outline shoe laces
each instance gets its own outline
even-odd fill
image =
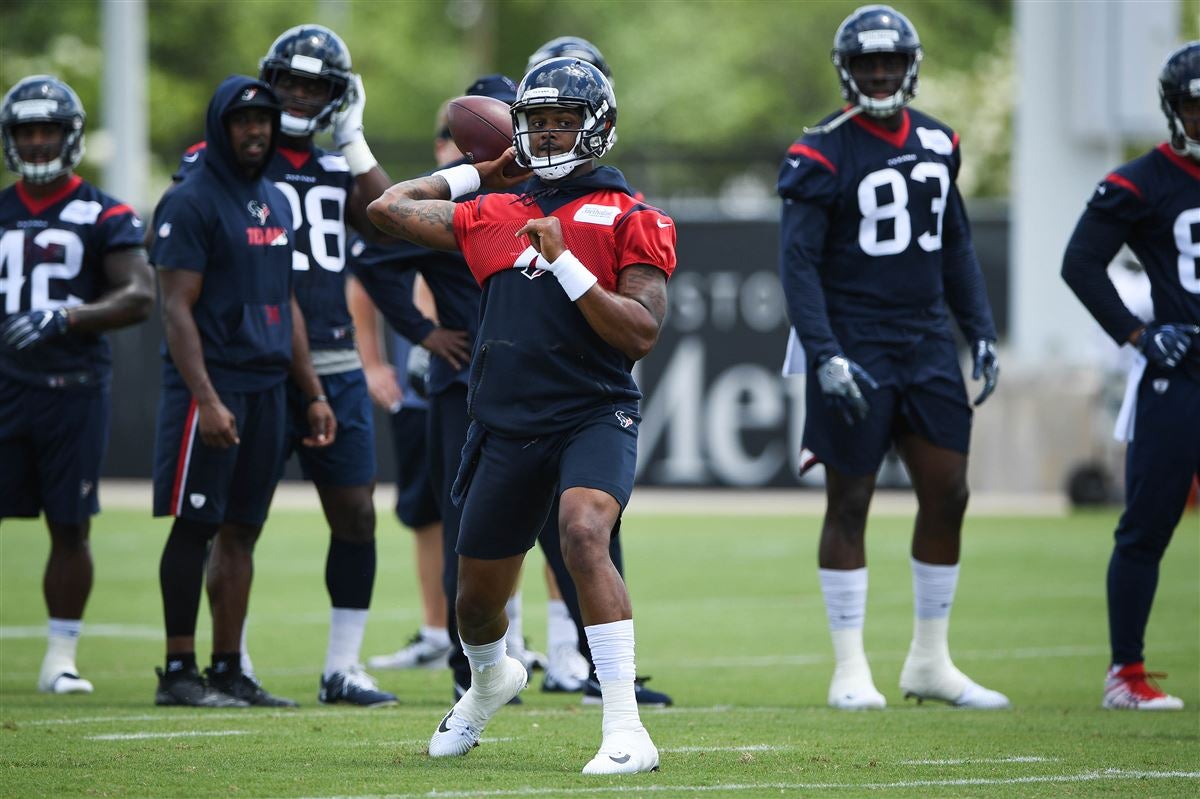
[[[356,664],[344,672],[345,677],[344,682],[349,685],[361,690],[378,691],[378,685],[375,679],[365,671],[361,664]]]
[[[1158,687],[1156,680],[1167,678],[1167,674],[1163,672],[1140,672],[1122,678],[1122,682],[1127,691],[1143,700],[1165,697],[1166,693]]]

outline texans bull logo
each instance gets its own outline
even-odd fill
[[[260,203],[256,200],[252,200],[247,203],[247,209],[251,216],[258,221],[259,225],[265,225],[267,219],[270,215],[269,207],[264,203]]]

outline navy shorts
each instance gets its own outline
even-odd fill
[[[395,456],[397,492],[396,513],[401,522],[406,526],[413,529],[440,521],[441,517],[432,485],[429,458],[427,421],[428,413],[425,409],[403,407],[390,417]]]
[[[236,418],[240,443],[225,450],[206,446],[199,436],[197,408],[189,390],[181,386],[162,386],[156,433],[154,489],[154,516],[172,516],[214,525],[227,521],[259,526],[265,521],[283,463],[286,420],[286,391],[284,381],[269,389],[250,393],[219,392],[220,399]]]
[[[317,485],[340,486],[355,486],[371,484],[376,478],[376,458],[372,406],[364,373],[360,368],[349,371],[320,377],[323,389],[337,420],[337,428],[334,443],[324,448],[306,447],[301,440],[310,434],[307,419],[308,399],[292,382],[288,381],[288,434],[285,461],[294,452],[298,456],[303,476]]]
[[[462,519],[456,551],[461,555],[482,559],[501,559],[526,552],[534,545],[557,497],[572,486],[599,489],[614,496],[623,511],[632,491],[636,466],[638,415],[635,404],[613,406],[566,432],[529,439],[504,438],[489,432],[474,436],[469,434],[459,474],[466,486]]]
[[[82,524],[99,510],[97,483],[109,433],[110,395],[107,389],[57,389],[28,385],[6,378],[0,378],[0,517],[36,517],[43,509],[48,521],[66,524]]]
[[[874,390],[860,382],[860,387],[870,406],[867,418],[848,426],[838,410],[827,407],[814,369],[808,372],[803,447],[814,454],[818,461],[846,475],[872,475],[877,472],[887,451],[898,436],[912,432],[936,446],[966,454],[969,450],[972,413],[953,341],[947,337],[927,335],[915,341],[894,345],[871,343],[856,344],[851,337],[842,337],[846,356],[860,364],[881,386]]]

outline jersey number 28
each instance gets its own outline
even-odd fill
[[[331,272],[342,272],[345,262],[345,226],[343,217],[346,200],[346,190],[340,186],[315,185],[308,188],[304,195],[302,208],[300,195],[295,188],[286,182],[279,181],[274,184],[284,195],[290,204],[296,232],[301,229],[303,222],[308,223],[309,255],[301,252],[299,247],[293,252],[293,270],[309,271],[311,258],[322,268]],[[325,202],[332,202],[337,210],[333,216],[324,215]],[[328,236],[333,236],[335,241],[334,252],[330,251]]]

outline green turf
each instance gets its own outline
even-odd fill
[[[157,564],[168,524],[141,513],[109,511],[97,518],[93,535],[97,577],[79,657],[80,668],[97,686],[92,697],[50,697],[33,690],[44,646],[40,578],[48,541],[40,522],[4,522],[0,543],[0,796],[288,797],[367,796],[584,796],[618,794],[664,797],[855,796],[1196,796],[1200,791],[1200,520],[1186,516],[1165,559],[1148,641],[1151,668],[1171,673],[1165,686],[1188,703],[1183,713],[1143,714],[1100,711],[1098,706],[1107,650],[1103,582],[1114,514],[1079,515],[1069,518],[971,518],[966,532],[965,565],[951,632],[957,664],[979,682],[1008,693],[1016,708],[1010,712],[973,712],[904,702],[896,686],[912,623],[907,518],[874,518],[870,524],[871,580],[866,644],[888,711],[864,714],[840,713],[823,707],[832,662],[814,564],[817,518],[630,516],[623,529],[637,621],[639,671],[676,697],[676,708],[643,714],[662,755],[661,772],[624,778],[585,778],[578,773],[599,742],[599,712],[565,696],[542,694],[536,676],[521,708],[505,708],[489,726],[482,746],[463,760],[433,761],[423,751],[451,697],[447,672],[380,673],[381,684],[401,696],[401,707],[373,711],[322,707],[315,700],[329,614],[323,580],[326,528],[316,512],[277,512],[259,544],[250,626],[251,653],[268,689],[302,701],[299,711],[155,709],[152,667],[162,662]],[[378,580],[364,655],[389,651],[402,644],[418,623],[409,535],[382,518]],[[546,643],[539,556],[525,578],[526,631],[536,649]],[[207,659],[209,628],[202,609],[200,658]]]

